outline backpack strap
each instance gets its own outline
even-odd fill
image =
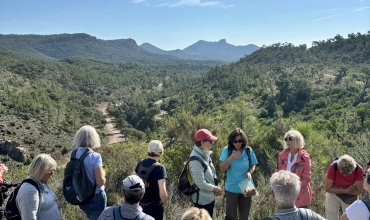
[[[150,167],[145,167],[143,164],[143,160],[141,160],[140,164],[139,162],[138,175],[143,179],[147,181],[149,177],[149,176],[153,169],[160,165],[160,163],[158,162],[153,163]],[[146,171],[145,174],[140,173],[143,171]]]
[[[41,206],[43,195],[42,196],[41,191],[38,185],[34,180],[30,179],[26,179],[19,185],[21,185],[26,182],[27,183],[28,183],[35,187],[39,193],[39,206],[37,212],[37,214],[36,214],[38,218],[40,212]]]
[[[298,210],[300,214],[301,220],[307,220],[312,219],[308,217],[308,214],[307,209],[303,208],[298,208]]]
[[[274,216],[269,216],[267,217],[266,217],[262,220],[280,220],[280,219]]]
[[[191,156],[188,161],[188,162],[196,160],[200,162],[203,168],[204,174],[208,168],[208,166],[202,161],[204,160],[202,160],[197,156]]]
[[[120,213],[120,206],[115,206],[113,209],[113,219],[116,220],[123,220],[123,219]]]
[[[370,213],[370,199],[364,199],[366,200],[361,200],[367,207]]]

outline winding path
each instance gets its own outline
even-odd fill
[[[98,107],[101,112],[102,110],[103,115],[107,118],[105,118],[106,122],[105,129],[106,133],[109,138],[109,144],[113,144],[125,141],[125,139],[123,135],[122,134],[121,135],[119,130],[115,129],[114,125],[106,110],[107,106],[108,106],[108,102],[102,102]]]

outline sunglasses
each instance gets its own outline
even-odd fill
[[[48,173],[50,174],[54,174],[55,170],[52,170]]]
[[[233,143],[243,143],[245,142],[241,139],[237,140],[233,140]]]
[[[288,137],[284,138],[285,141],[289,141],[287,140],[291,141],[294,139],[292,137],[286,138]]]
[[[204,140],[202,141],[207,141],[211,143],[212,145],[214,142],[215,141],[208,140]]]

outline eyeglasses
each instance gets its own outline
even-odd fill
[[[54,174],[55,170],[51,170],[48,174]]]
[[[244,143],[244,141],[242,139],[236,140],[237,139],[233,140],[233,143]]]
[[[287,137],[283,139],[287,142],[288,140],[291,141],[294,139],[291,137],[287,138]]]

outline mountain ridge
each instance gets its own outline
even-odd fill
[[[179,58],[186,59],[203,60],[212,59],[221,60],[229,62],[237,61],[239,59],[245,56],[250,54],[259,49],[259,47],[253,44],[249,44],[245,46],[237,46],[227,43],[226,39],[222,39],[216,42],[212,42],[200,40],[193,44],[187,47],[182,50],[179,49],[167,51],[161,49],[149,43],[144,43],[139,46],[151,52],[166,55],[170,55],[175,56]]]

